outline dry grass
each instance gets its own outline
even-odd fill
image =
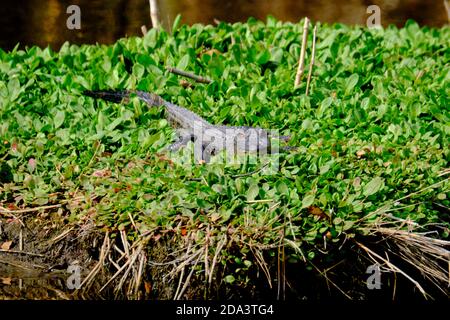
[[[415,279],[405,271],[390,261],[390,257],[395,256],[408,264],[414,268],[426,279],[440,290],[443,294],[448,295],[450,286],[450,241],[443,240],[434,238],[430,236],[434,232],[420,232],[422,227],[415,224],[394,220],[388,221],[388,217],[384,217],[383,222],[369,223],[360,228],[364,233],[382,239],[384,250],[384,257],[360,242],[356,242],[359,247],[363,249],[374,262],[382,265],[392,272],[402,274],[415,285],[426,299],[432,298],[416,278]],[[408,230],[404,230],[406,224]]]

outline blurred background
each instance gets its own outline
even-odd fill
[[[11,50],[19,42],[21,48],[32,45],[49,46],[56,50],[66,41],[73,43],[113,43],[119,38],[127,36],[142,35],[141,26],[151,27],[148,0],[2,0],[0,6],[0,49]],[[231,22],[246,21],[250,16],[265,20],[269,14],[281,20],[295,22],[307,16],[314,21],[332,23],[336,22],[365,25],[368,15],[366,11],[368,6],[374,4],[381,8],[381,21],[384,26],[394,24],[400,27],[409,19],[414,19],[421,25],[439,27],[449,22],[443,0],[264,0],[158,0],[161,22],[166,29],[170,29],[177,14],[182,14],[182,24],[205,23],[213,24],[215,20]],[[81,8],[81,30],[69,30],[66,26],[66,20],[71,15],[66,13],[67,7],[74,4]]]

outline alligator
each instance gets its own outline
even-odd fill
[[[222,150],[226,150],[228,154],[257,153],[264,154],[271,150],[271,139],[277,138],[283,141],[288,141],[290,136],[272,136],[270,131],[265,129],[247,126],[237,126],[213,125],[195,113],[185,108],[176,105],[155,94],[147,92],[135,90],[126,90],[122,91],[84,91],[83,94],[93,98],[99,98],[103,100],[118,103],[128,101],[130,97],[136,96],[143,101],[150,107],[165,107],[165,116],[171,126],[177,130],[178,140],[166,148],[169,151],[176,151],[191,141],[194,142],[194,158],[198,161],[210,162],[211,156],[218,154]],[[288,146],[283,149],[289,149]]]

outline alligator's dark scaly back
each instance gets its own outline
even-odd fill
[[[159,106],[164,105],[165,101],[160,97],[154,94],[149,93],[141,91],[133,91],[129,90],[117,91],[107,90],[95,91],[87,90],[83,92],[83,94],[90,97],[100,99],[111,102],[118,103],[122,102],[127,99],[134,94],[145,102],[151,106]]]
[[[114,91],[110,90],[102,91],[93,91],[87,90],[83,92],[83,95],[98,99],[101,99],[107,101],[118,103],[122,102],[123,99],[129,97],[130,93],[129,91]]]

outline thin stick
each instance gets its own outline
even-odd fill
[[[253,254],[256,259],[256,261],[263,271],[268,281],[269,286],[272,290],[272,283],[271,279],[270,272],[264,259],[264,258],[261,253],[258,249],[253,249],[253,248],[250,244],[249,246],[250,250]]]
[[[139,258],[140,257],[142,250],[142,246],[139,246],[137,249],[133,250],[133,252],[131,256],[131,262],[128,267],[126,271],[124,273],[121,279],[115,289],[118,293],[120,290],[123,286],[131,270],[134,269],[134,265],[138,257]],[[130,289],[132,286],[132,282],[130,282]]]
[[[249,204],[257,203],[261,203],[274,202],[274,199],[261,199],[259,200],[249,200],[245,202]]]
[[[181,271],[181,273],[178,284],[173,300],[176,300],[178,296],[178,294],[181,288],[181,286],[183,282],[182,282],[184,275],[184,267]]]
[[[354,299],[345,292],[335,283],[328,277],[326,273],[328,271],[322,271],[310,261],[309,263],[327,280],[327,286],[329,281],[335,288],[336,288],[345,296],[350,300],[352,300]]]
[[[137,227],[133,218],[130,212],[128,212],[128,215],[133,226],[138,233],[140,233],[138,228]]]
[[[295,81],[294,87],[298,87],[301,81],[302,76],[304,71],[304,63],[306,48],[307,43],[307,39],[309,24],[309,18],[306,17],[305,19],[303,31],[302,45],[301,50],[299,61],[299,63],[296,76]]]
[[[309,67],[308,77],[307,79],[306,96],[308,96],[309,90],[313,67],[315,62],[315,55],[316,43],[316,39],[317,25],[315,25],[313,31],[313,38],[312,55]]]
[[[122,266],[103,286],[99,291],[100,292],[104,290],[118,275],[130,265],[132,266],[134,263],[138,255],[136,254],[135,254],[130,258],[132,259],[127,260]]]
[[[153,28],[159,28],[160,23],[159,20],[159,12],[158,7],[157,0],[149,0],[150,10],[150,15]]]
[[[374,252],[362,244],[357,241],[355,241],[356,244],[367,252],[370,257],[376,262],[378,262],[377,260],[372,257],[373,256],[374,256],[388,265],[391,269],[393,271],[399,272],[414,284],[422,294],[426,300],[428,300],[427,295],[427,294],[420,284],[415,280],[412,278],[402,270],[384,258]]]
[[[63,232],[62,233],[51,240],[50,239],[50,243],[55,243],[61,240],[66,236],[73,230],[74,230],[74,227],[72,227],[68,229]]]
[[[205,277],[208,278],[209,272],[209,249],[210,235],[210,231],[209,226],[208,224],[207,229],[205,243],[205,250],[204,262],[205,268]]]
[[[18,218],[18,217],[11,213],[13,211],[10,211],[2,207],[0,207],[0,215],[2,215],[10,217],[16,220],[20,223],[22,227],[25,227],[25,225],[22,220]],[[6,212],[7,210],[9,212]],[[5,209],[6,211],[4,211]]]
[[[0,213],[14,214],[21,213],[26,213],[33,212],[41,210],[45,210],[49,209],[58,208],[62,206],[61,204],[57,204],[55,205],[51,205],[38,207],[19,210],[8,210],[1,207],[0,208]]]
[[[204,77],[203,77],[181,70],[171,67],[166,67],[166,68],[169,72],[195,80],[197,82],[209,84],[213,81],[209,79]]]
[[[0,252],[5,253],[16,254],[20,254],[39,257],[44,257],[44,255],[40,254],[27,252],[19,250],[8,250],[0,249]]]
[[[13,262],[8,260],[4,260],[0,258],[0,263],[3,264],[10,265],[21,269],[26,270],[30,272],[35,271],[29,266],[33,266],[34,268],[38,268],[42,270],[44,270],[48,268],[46,267],[31,263],[29,263],[25,265],[21,263],[17,262],[19,261]],[[23,253],[22,251],[21,253]]]
[[[450,5],[448,1],[449,0],[444,0],[444,6],[446,10],[448,19],[449,24],[450,22]]]
[[[180,300],[182,296],[186,290],[189,284],[191,278],[199,261],[201,257],[201,255],[199,255],[195,263],[191,268],[191,270],[185,281],[185,282],[182,288],[179,292],[178,295],[174,300]]]
[[[100,270],[101,266],[103,266],[104,261],[106,257],[109,253],[110,247],[109,234],[110,233],[106,232],[101,250],[99,259],[97,263],[94,267],[86,277],[81,284],[80,287],[82,287],[91,283],[96,275]]]
[[[19,235],[19,251],[23,251],[23,230],[24,229],[20,228]]]
[[[449,180],[450,180],[450,178],[448,178],[443,180],[442,180],[438,182],[428,186],[416,192],[414,192],[403,197],[399,199],[395,200],[395,202],[399,202],[408,198],[412,196],[420,193],[431,188],[433,188]]]
[[[141,31],[144,36],[146,35],[148,31],[146,26],[144,25],[141,26]]]
[[[112,261],[114,260],[112,259],[110,254],[108,254],[108,259],[116,269],[117,270],[121,269],[120,268],[120,264],[119,266],[116,262]]]
[[[269,163],[268,161],[267,163],[266,163],[262,166],[256,170],[252,171],[253,172],[245,173],[241,174],[233,175],[230,177],[234,179],[234,178],[245,177],[250,176],[257,173],[261,171],[270,164]]]
[[[130,254],[128,241],[127,241],[125,232],[123,229],[120,233],[121,238],[124,250],[125,250],[126,255],[129,260],[130,258]]]
[[[141,283],[144,269],[145,259],[145,254],[141,254],[140,257],[140,262],[136,279],[135,286],[135,292],[137,295],[139,291],[139,287]]]
[[[218,257],[223,247],[226,243],[226,236],[224,236],[222,240],[219,243],[216,249],[216,250],[212,263],[209,275],[209,276],[208,282],[210,286],[212,282],[213,273]],[[449,267],[450,269],[450,266]]]

